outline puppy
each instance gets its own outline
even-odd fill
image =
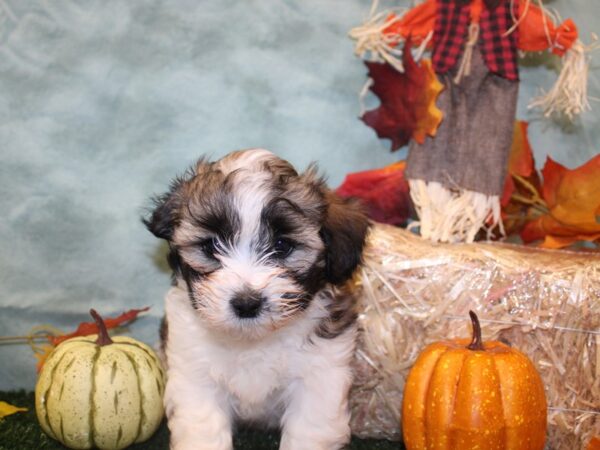
[[[199,161],[195,167],[173,182],[170,191],[157,199],[155,209],[145,223],[154,235],[167,241],[170,249],[168,260],[173,272],[173,285],[166,297],[166,316],[161,335],[168,377],[165,395],[166,413],[171,434],[171,448],[179,450],[232,450],[232,430],[238,420],[282,429],[280,450],[330,450],[340,448],[350,440],[347,394],[351,384],[350,362],[355,345],[355,300],[345,285],[359,263],[369,223],[355,202],[340,199],[328,189],[313,167],[299,175],[288,162],[263,149],[252,149],[233,153],[216,162]]]

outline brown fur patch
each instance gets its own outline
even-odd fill
[[[321,321],[316,331],[316,335],[322,338],[329,339],[337,337],[354,324],[357,318],[357,313],[356,309],[357,299],[347,283],[343,286],[337,288],[325,289],[322,294],[330,299],[327,307],[329,316]]]

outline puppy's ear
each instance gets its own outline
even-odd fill
[[[179,213],[181,205],[181,191],[184,181],[182,178],[177,178],[171,185],[170,191],[160,196],[154,198],[154,208],[149,216],[142,219],[148,230],[153,233],[156,237],[167,240],[172,240],[174,229],[179,220]]]
[[[325,220],[321,232],[322,238],[325,244],[326,252],[326,268],[328,281],[334,284],[341,284],[350,278],[355,270],[362,260],[362,252],[364,247],[366,235],[369,228],[369,221],[357,201],[350,199],[343,199],[331,191],[326,191],[325,196],[328,205]]]

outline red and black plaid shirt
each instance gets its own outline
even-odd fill
[[[478,44],[485,62],[491,72],[510,80],[518,80],[518,68],[517,64],[518,50],[518,28],[508,35],[503,35],[514,23],[510,8],[511,1],[503,0],[492,10],[484,5],[480,20],[480,31]],[[470,2],[458,0],[437,0],[438,10],[434,30],[432,59],[435,73],[443,74],[453,69],[457,64],[463,52],[468,36],[468,31],[470,20]],[[518,14],[519,2],[514,0],[515,16]]]

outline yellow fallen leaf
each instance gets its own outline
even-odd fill
[[[0,420],[9,415],[15,414],[15,413],[19,412],[23,412],[27,411],[27,408],[23,408],[14,406],[6,402],[2,401],[0,401]]]

